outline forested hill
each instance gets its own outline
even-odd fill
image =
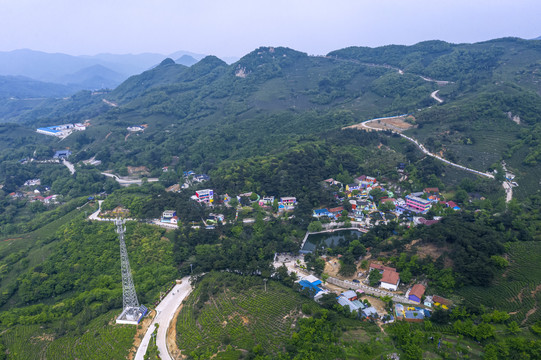
[[[66,122],[76,122],[90,119],[92,125],[86,132],[63,140],[62,145],[73,150],[75,161],[95,157],[102,161],[102,170],[144,165],[153,170],[169,164],[174,155],[182,167],[207,171],[218,168],[223,161],[279,153],[300,142],[317,140],[322,133],[374,117],[410,113],[416,117],[418,127],[408,132],[433,150],[452,160],[484,171],[504,157],[509,158],[510,164],[524,176],[537,165],[541,152],[536,136],[541,130],[538,125],[541,112],[541,42],[505,38],[474,44],[451,44],[439,41],[429,41],[410,46],[387,46],[376,48],[353,47],[335,51],[324,57],[315,57],[287,48],[260,47],[230,66],[216,57],[209,56],[190,67],[176,64],[170,59],[164,60],[159,66],[130,78],[110,93],[81,92],[68,99],[48,101],[10,118],[32,128]],[[36,149],[30,146],[3,156],[14,159],[28,156]],[[147,124],[144,133],[128,135],[126,127]],[[431,95],[436,89],[443,103],[438,103]],[[54,139],[47,139],[51,147],[57,147]]]

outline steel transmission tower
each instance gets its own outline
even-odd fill
[[[120,219],[115,219],[116,231],[119,235],[120,245],[121,270],[122,276],[123,298],[123,310],[116,322],[128,322],[137,321],[141,315],[141,312],[134,285],[131,272],[128,255],[124,239],[124,234],[126,230],[124,225],[124,221]]]

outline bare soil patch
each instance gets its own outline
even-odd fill
[[[394,131],[401,132],[409,129],[415,126],[409,122],[405,121],[407,117],[402,116],[403,117],[398,117],[386,119],[378,119],[367,122],[366,125],[372,128],[389,130]],[[344,129],[348,129],[348,128],[361,130],[366,128],[362,126],[362,123],[357,124],[353,125],[343,128]],[[416,119],[412,116],[409,116],[409,118],[414,121]]]
[[[128,359],[131,360],[133,359],[135,355],[136,349],[138,349],[141,343],[143,338],[156,314],[155,310],[150,310],[149,313],[137,327],[137,330],[134,339],[133,346],[128,356]],[[141,326],[141,328],[138,327]]]
[[[184,359],[186,356],[183,355],[178,347],[176,340],[177,336],[176,325],[178,316],[180,312],[183,307],[182,303],[177,310],[171,322],[171,326],[168,329],[166,338],[168,351],[172,355],[174,359]]]

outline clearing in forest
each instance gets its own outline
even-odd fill
[[[346,127],[342,129],[346,129],[369,130],[370,128],[375,129],[388,130],[398,132],[402,132],[409,129],[414,127],[415,122],[415,118],[410,115],[405,116],[401,116],[385,118],[375,119]]]

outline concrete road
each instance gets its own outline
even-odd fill
[[[89,220],[103,220],[98,217],[98,216],[101,210],[101,204],[102,204],[104,200],[98,200],[98,204],[99,204],[98,210],[93,213],[89,216]]]
[[[65,159],[62,159],[62,163],[67,167],[72,175],[75,174],[75,169],[74,165]]]
[[[135,355],[135,360],[144,360],[144,356],[147,350],[151,336],[155,329],[155,325],[159,324],[156,340],[161,359],[166,360],[173,360],[167,349],[167,341],[166,337],[169,326],[175,326],[175,324],[171,324],[174,315],[181,303],[192,291],[192,287],[190,286],[189,277],[182,278],[182,283],[175,286],[160,303],[156,308],[156,315],[148,329]]]
[[[440,90],[435,90],[437,91],[432,92],[430,96],[434,99],[440,103],[443,103],[443,100],[437,96],[437,94],[439,91]]]

